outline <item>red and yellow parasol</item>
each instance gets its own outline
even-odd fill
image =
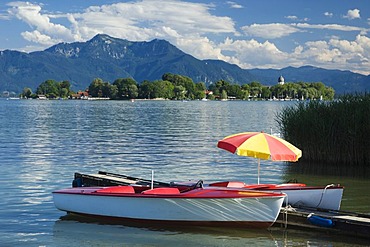
[[[302,151],[290,143],[278,137],[261,132],[245,132],[228,136],[218,142],[217,147],[224,149],[232,153],[242,156],[246,156],[253,157],[258,159],[258,185],[259,183],[260,163],[260,159],[278,161],[287,161],[294,162],[298,160],[302,155]]]

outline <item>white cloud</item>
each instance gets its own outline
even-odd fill
[[[295,52],[289,55],[290,59],[305,61],[306,64],[312,64],[316,66],[331,69],[335,69],[350,70],[365,74],[369,74],[370,60],[370,38],[362,35],[357,35],[355,40],[351,41],[334,38],[328,41],[322,41],[306,42],[304,46],[300,46],[296,47]]]
[[[318,29],[339,30],[337,31],[360,31],[360,32],[364,31],[364,32],[368,31],[368,29],[352,26],[341,25],[337,24],[313,24],[303,23],[300,23],[296,24],[291,24],[299,28]]]
[[[360,18],[360,10],[358,9],[354,9],[352,10],[348,10],[347,15],[343,16],[343,17],[348,19],[350,20]]]
[[[22,37],[31,42],[37,43],[42,45],[45,46],[50,46],[63,41],[64,40],[53,40],[50,36],[43,34],[36,30],[35,31],[29,32],[28,31],[21,33]]]
[[[263,42],[259,42],[253,39],[249,40],[233,40],[228,38],[222,43],[217,46],[223,54],[225,52],[234,54],[223,58],[226,61],[237,64],[243,68],[272,68],[279,69],[289,66],[293,66],[297,67],[305,65],[311,65],[329,69],[334,69],[351,70],[358,73],[369,74],[370,60],[370,38],[362,35],[357,35],[355,40],[350,41],[337,38],[333,38],[328,41],[319,40],[307,42],[303,45],[297,45],[292,52],[282,52],[275,44],[268,41]]]
[[[229,4],[230,8],[240,9],[245,7],[243,7],[243,6],[235,2],[231,1],[228,1],[225,3]]]
[[[300,32],[301,30],[289,24],[276,23],[273,23],[269,24],[253,24],[249,26],[245,26],[241,28],[247,35],[251,36],[260,37],[268,39],[272,39],[279,38],[286,36],[287,36],[293,33]]]
[[[283,64],[287,64],[284,60],[288,59],[288,54],[281,51],[272,43],[268,41],[261,43],[253,39],[249,40],[233,40],[228,37],[225,41],[217,46],[223,51],[228,51],[234,53],[234,55],[227,58],[228,62],[232,62],[236,63],[243,68],[253,68],[257,67],[262,68],[268,68],[279,67]]]
[[[333,13],[329,12],[325,12],[324,15],[324,16],[331,17],[329,18],[333,17]]]
[[[288,15],[290,16],[285,16],[283,17],[292,21],[307,21],[310,19],[306,17],[304,18],[298,18],[298,16],[292,15]]]
[[[198,36],[206,34],[214,34],[219,35],[224,33],[237,34],[232,19],[228,17],[216,16],[210,13],[211,5],[173,0],[143,0],[141,1],[131,2],[89,7],[80,13],[52,14],[47,14],[42,12],[42,6],[26,2],[12,2],[7,5],[11,7],[8,11],[11,15],[27,23],[35,32],[25,33],[24,37],[35,42],[46,41],[46,39],[42,39],[41,35],[49,36],[51,40],[77,41],[86,40],[92,37],[98,33],[104,33],[115,37],[128,39],[134,41],[138,41],[149,40],[155,38],[171,39],[182,36],[181,39],[186,39],[187,36]],[[57,18],[66,20],[70,26],[65,26],[53,23],[53,19]]]
[[[124,3],[120,3],[109,5],[104,5],[100,7],[92,7],[83,13],[79,14],[78,18],[80,25],[88,29],[94,30],[98,29],[102,32],[109,34],[113,34],[117,37],[128,38],[132,40],[146,40],[156,35],[163,36],[161,32],[163,26],[170,28],[178,33],[197,33],[201,34],[208,33],[235,33],[234,23],[231,18],[215,16],[209,13],[210,6],[204,4],[184,2],[173,0],[144,0],[142,1]]]
[[[299,19],[298,18],[297,16],[291,16],[293,15],[289,16],[285,16],[286,19],[295,20]]]
[[[74,41],[73,36],[70,30],[63,25],[57,24],[52,23],[48,15],[41,13],[41,6],[27,2],[12,2],[7,5],[11,7],[8,11],[9,15],[12,15],[28,24],[30,27],[36,29],[31,32],[25,32],[21,35],[26,39],[34,42],[48,45],[53,44],[49,42],[53,40],[56,42],[60,40],[70,41]]]
[[[230,61],[231,58],[222,54],[222,50],[215,44],[206,37],[197,36],[194,36],[190,37],[183,37],[179,38],[175,41],[178,47],[183,51],[189,54],[193,55],[199,59],[217,59],[226,61]]]
[[[297,23],[288,24],[278,23],[273,23],[269,24],[253,24],[249,26],[245,26],[241,28],[245,33],[246,35],[268,39],[273,39],[288,36],[294,33],[300,32],[304,32],[308,29],[322,29],[342,31],[358,31],[362,34],[366,34],[369,30],[369,29],[359,27],[342,25],[336,24],[319,24]]]

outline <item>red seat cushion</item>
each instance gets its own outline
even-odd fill
[[[157,195],[162,194],[179,194],[180,192],[178,188],[168,188],[164,187],[162,188],[156,188],[143,191],[142,194],[159,194]]]
[[[99,193],[135,193],[135,191],[133,187],[131,186],[111,186],[113,187],[109,187],[97,190],[96,192]]]

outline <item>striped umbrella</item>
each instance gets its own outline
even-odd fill
[[[242,156],[246,156],[253,157],[258,159],[258,183],[259,185],[260,169],[260,159],[278,161],[287,161],[294,162],[298,160],[302,155],[302,151],[288,142],[278,137],[261,132],[245,132],[228,136],[218,142],[217,147],[224,149],[232,153]]]

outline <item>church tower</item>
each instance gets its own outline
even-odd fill
[[[278,79],[278,84],[280,85],[284,85],[284,77],[281,75]]]

